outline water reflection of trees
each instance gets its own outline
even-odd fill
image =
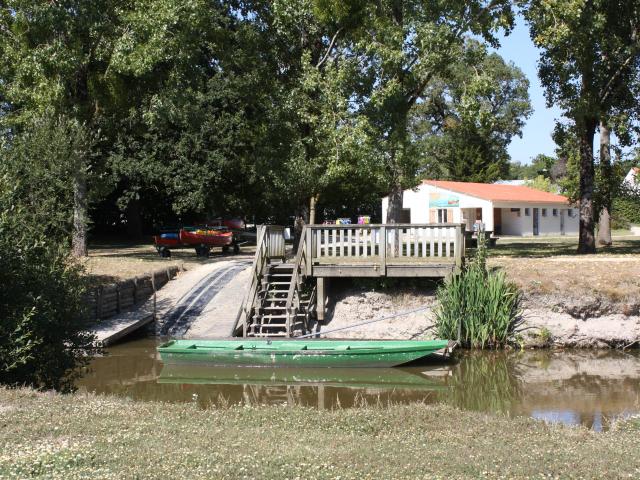
[[[519,401],[522,395],[522,385],[519,379],[518,355],[509,355],[503,352],[474,352],[464,355],[456,365],[452,367],[452,373],[447,379],[448,389],[439,395],[442,401],[460,408],[504,413],[512,411],[515,403]]]

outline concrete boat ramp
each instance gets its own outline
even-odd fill
[[[93,329],[99,344],[106,346],[118,341],[135,331],[156,321],[156,334],[164,336],[194,338],[217,338],[230,336],[245,291],[251,264],[249,258],[237,258],[204,265],[181,274],[169,282],[147,301],[137,308],[102,321]]]

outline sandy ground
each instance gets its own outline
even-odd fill
[[[554,346],[559,347],[626,347],[640,344],[640,315],[610,314],[583,319],[577,318],[567,313],[555,311],[549,308],[526,308],[522,312],[523,322],[518,331],[518,341],[526,347]],[[327,331],[407,311],[428,305],[435,306],[434,291],[402,291],[393,293],[362,291],[354,287],[334,296],[334,306],[329,310],[328,323],[321,329]],[[434,337],[434,315],[432,309],[422,312],[416,313],[328,334],[327,337],[340,338],[412,339],[429,339]]]
[[[424,307],[434,307],[435,299],[432,293],[426,292],[419,294],[412,292],[390,293],[350,289],[334,297],[329,308],[327,325],[321,329],[329,331],[380,318],[390,316]],[[326,338],[350,338],[395,339],[432,338],[433,315],[430,309],[345,330],[326,334]]]

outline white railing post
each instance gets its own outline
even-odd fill
[[[379,232],[379,240],[380,244],[379,248],[380,256],[380,276],[386,276],[387,248],[387,230],[386,226],[381,226]]]

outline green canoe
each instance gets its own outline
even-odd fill
[[[447,353],[452,346],[447,340],[420,341],[352,340],[266,340],[245,338],[225,340],[173,340],[158,347],[162,361],[167,364],[176,363],[195,363],[215,365],[321,367],[389,367],[401,365],[427,356],[437,352]]]

